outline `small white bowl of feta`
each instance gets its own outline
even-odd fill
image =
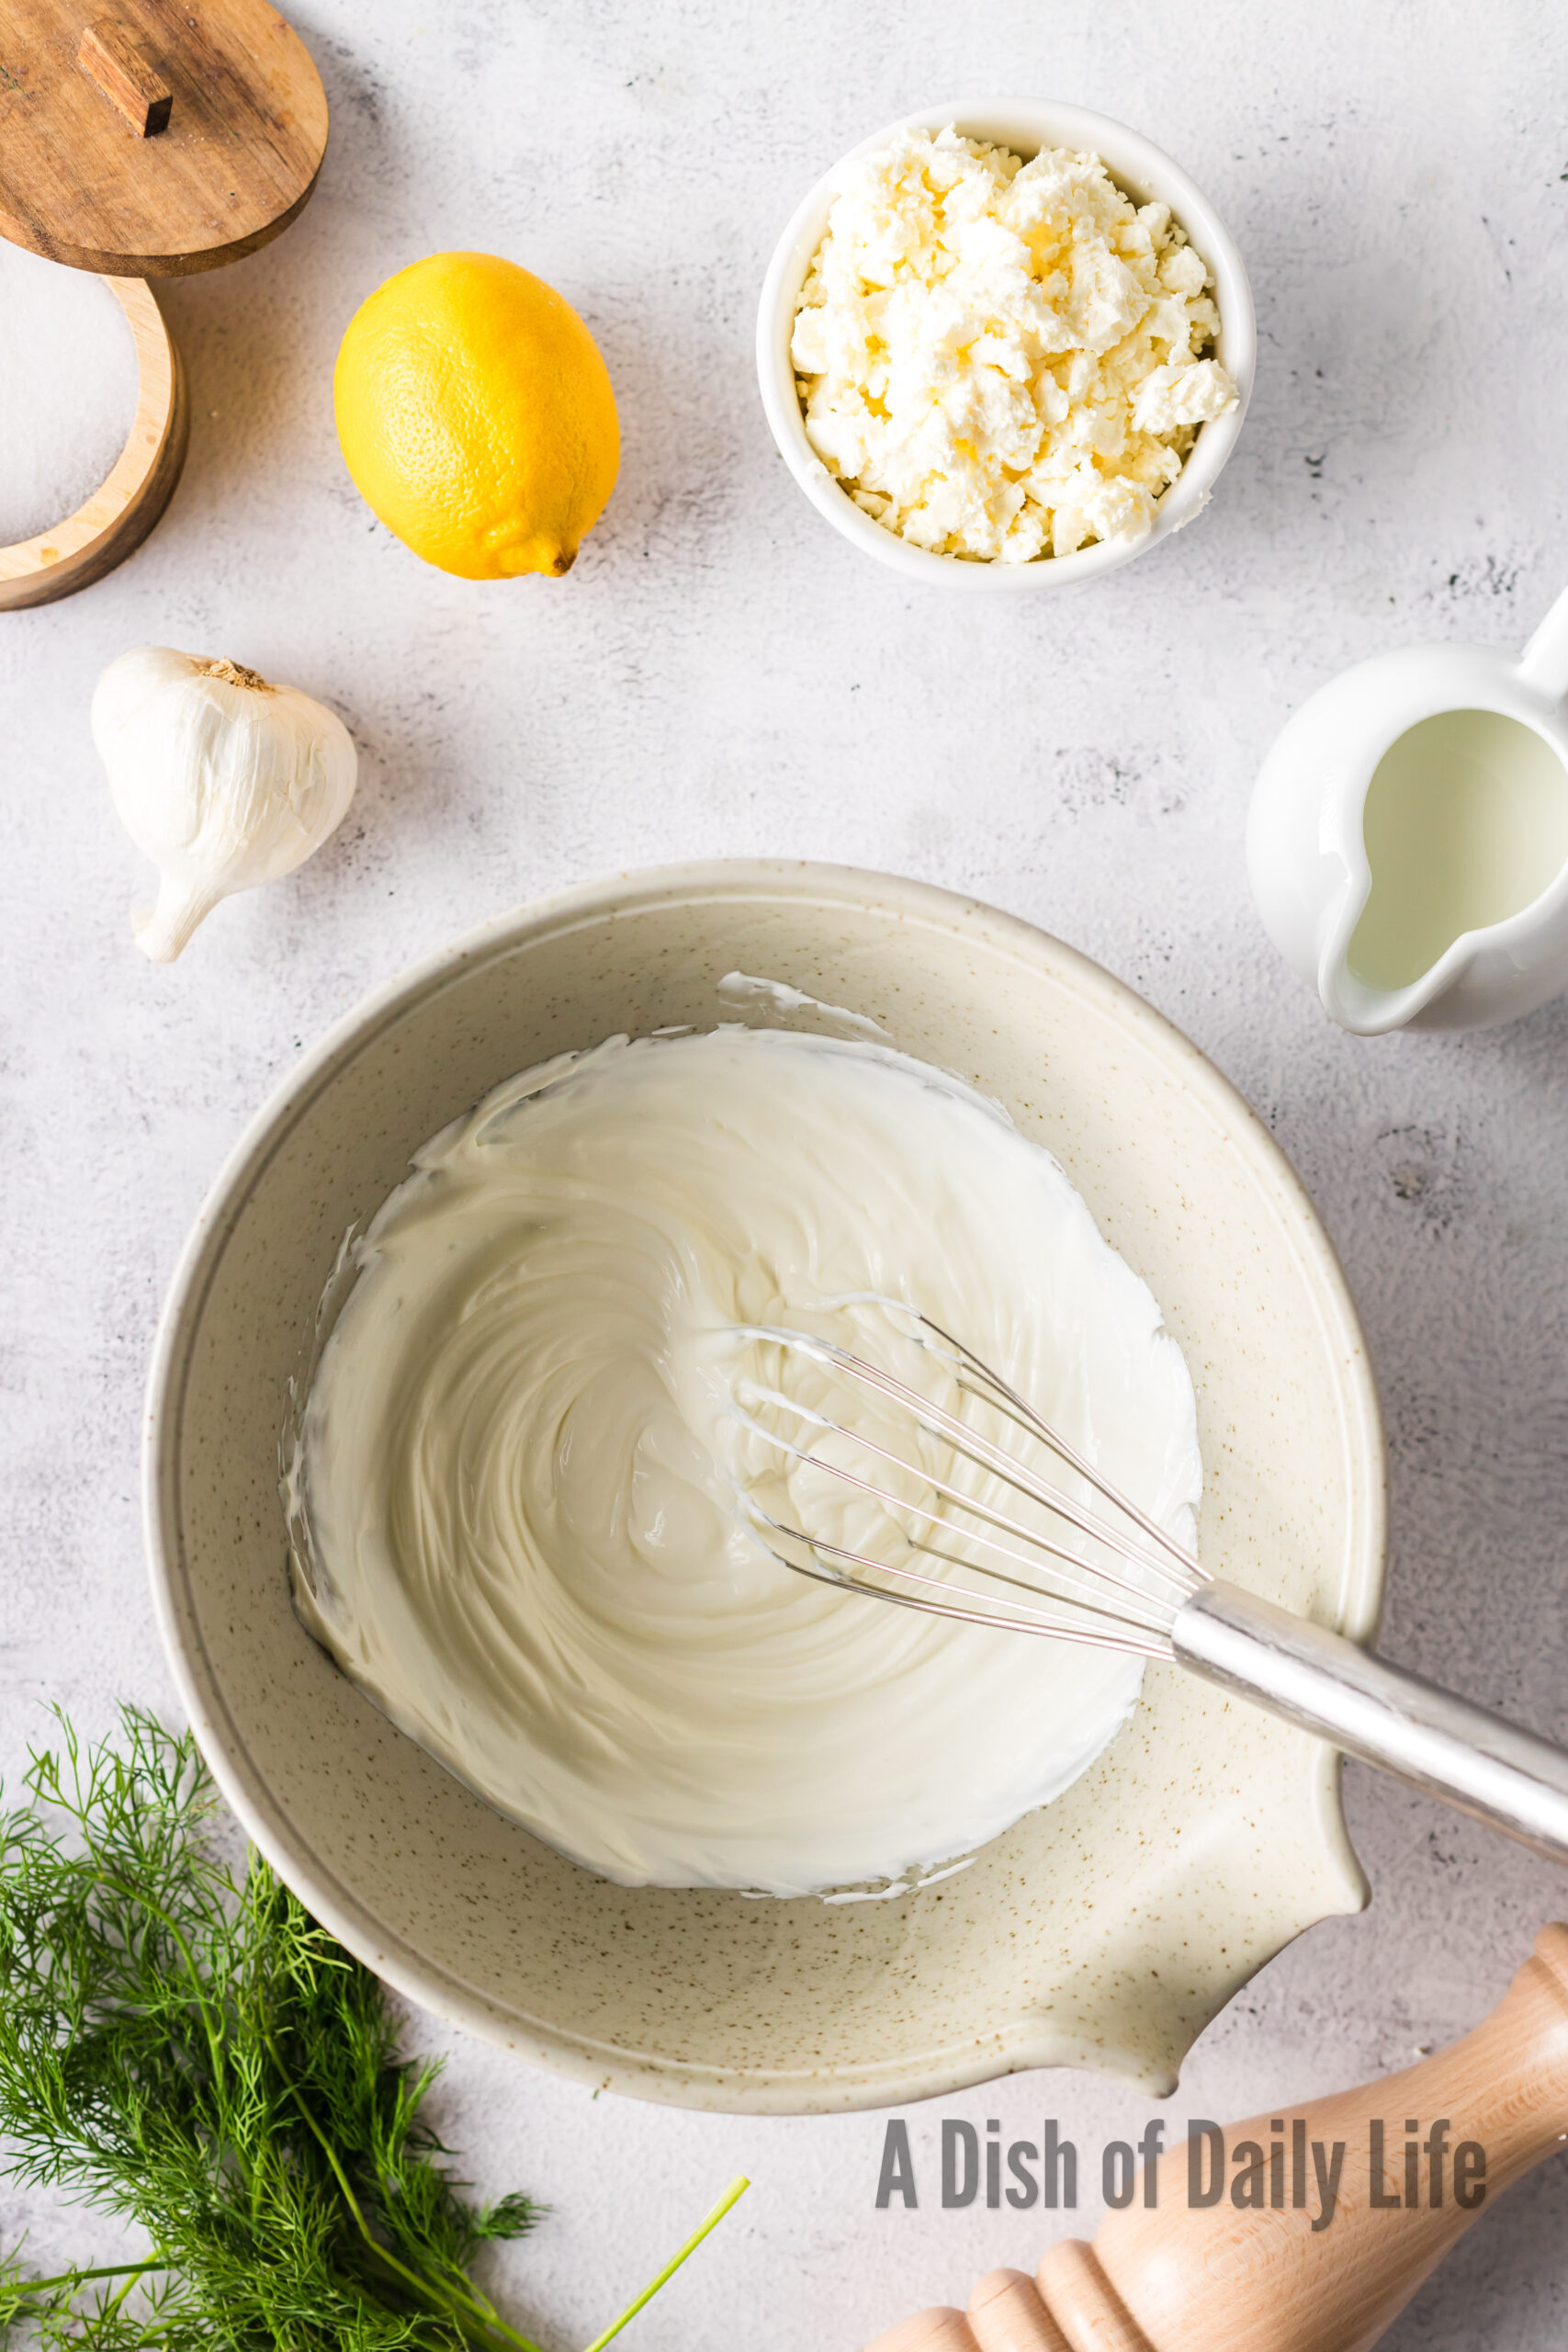
[[[1100,113],[1040,100],[975,100],[921,110],[867,138],[808,193],[784,232],[763,282],[756,353],[764,411],[784,461],[818,512],[863,550],[908,575],[948,585],[1010,591],[1081,580],[1113,568],[1190,521],[1203,507],[1240,432],[1254,377],[1257,331],[1241,255],[1207,198],[1172,160],[1136,132]]]

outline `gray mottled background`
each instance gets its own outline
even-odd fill
[[[1554,0],[1205,0],[939,6],[647,5],[645,0],[302,0],[291,12],[322,68],[335,125],[319,194],[296,227],[259,256],[167,291],[195,396],[190,460],[168,517],[130,566],[73,601],[0,621],[5,894],[0,1747],[10,1778],[51,1698],[99,1727],[120,1695],[170,1701],[145,1596],[135,1487],[139,1396],[161,1291],[200,1194],[241,1125],[302,1046],[367,989],[458,930],[536,892],[638,861],[756,851],[862,862],[975,891],[1100,956],[1186,1028],[1262,1110],[1314,1193],[1348,1268],[1382,1376],[1394,1461],[1387,1651],[1564,1737],[1568,1001],[1490,1035],[1360,1043],[1337,1034],[1268,950],[1245,894],[1242,814],[1259,756],[1288,710],[1344,662],[1422,637],[1518,643],[1567,575],[1568,24]],[[863,561],[809,512],[767,440],[750,356],[757,285],[778,230],[807,184],[884,119],[929,100],[1010,91],[1071,98],[1127,119],[1178,155],[1219,204],[1250,266],[1262,329],[1258,395],[1239,449],[1203,521],[1148,560],[1061,598],[948,600]],[[599,2099],[415,2018],[421,2040],[456,2047],[441,2114],[478,2179],[536,2189],[556,2211],[503,2271],[515,2315],[563,2352],[593,2334],[738,2168],[756,2188],[629,2340],[651,2352],[843,2352],[924,2300],[960,2300],[980,2268],[1037,2254],[1039,2216],[872,2210],[882,2120],[720,2121]],[[525,261],[581,308],[613,370],[626,446],[616,495],[569,582],[474,586],[421,567],[361,507],[335,451],[328,383],[336,338],[366,291],[427,250],[468,243]],[[1348,1810],[1376,1892],[1369,1916],[1319,1928],[1265,1973],[1196,2050],[1168,2120],[1241,2114],[1398,2065],[1475,2019],[1568,1892],[1551,1869],[1356,1770]],[[340,836],[296,879],[220,910],[177,967],[147,967],[128,937],[147,879],[113,819],[85,729],[91,685],[109,658],[142,640],[233,656],[325,697],[363,747],[360,797]],[[1544,2352],[1565,2336],[1564,2172],[1551,2165],[1489,2215],[1386,2340],[1398,2352]],[[1141,2128],[1144,2102],[1089,2076],[1019,2077],[949,2104],[1031,2137],[1046,2111],[1088,2147]],[[39,2256],[80,2242],[83,2225],[33,2209]],[[917,2154],[933,2149],[940,2111],[912,2115]]]

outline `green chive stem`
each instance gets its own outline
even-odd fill
[[[663,2268],[603,2334],[587,2347],[585,2352],[604,2352],[604,2348],[644,2308],[737,2202],[750,2184],[747,2177],[739,2176],[731,2182],[716,2204]]]

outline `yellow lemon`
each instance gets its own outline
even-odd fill
[[[334,401],[339,438],[350,475],[374,514],[413,551],[439,569],[473,580],[567,572],[611,493],[620,460],[617,414],[608,372],[587,326],[559,294],[517,265],[496,256],[457,251],[433,255],[400,271],[369,296],[349,323],[335,363]]]

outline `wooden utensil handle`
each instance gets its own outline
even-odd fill
[[[172,94],[166,82],[124,24],[107,16],[91,22],[81,34],[77,51],[78,62],[118,109],[138,137],[152,137],[167,128],[172,108]]]
[[[1568,2141],[1568,1926],[1548,1926],[1495,2011],[1453,2047],[1384,2080],[1224,2129],[1224,2149],[1246,2161],[1223,2173],[1215,2202],[1191,2203],[1186,2146],[1159,2159],[1155,2206],[1134,2201],[1106,2218],[1093,2244],[1065,2240],[1046,2251],[1034,2283],[1020,2271],[994,2271],[977,2286],[968,2312],[928,2311],[877,2339],[866,2352],[1368,2352],[1461,2234],[1510,2183]],[[1293,2203],[1295,2150],[1303,2143],[1323,2150],[1325,2172],[1342,2147],[1331,2218],[1316,2195]],[[1213,2143],[1204,2140],[1199,2189],[1214,2188]]]

